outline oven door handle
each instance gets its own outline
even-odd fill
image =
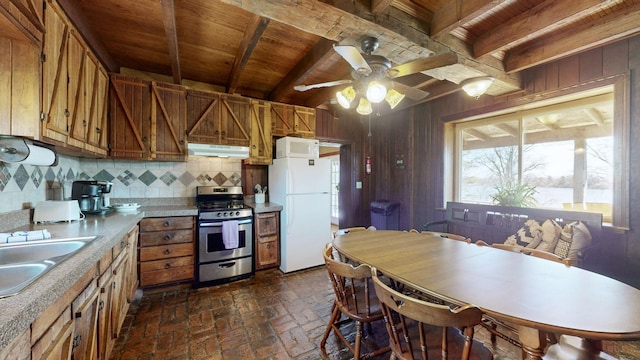
[[[222,227],[222,223],[225,221],[221,221],[221,222],[200,223],[199,226],[200,227]],[[252,223],[252,219],[245,219],[247,220],[242,220],[238,221],[238,224],[241,225],[246,224],[250,224]]]

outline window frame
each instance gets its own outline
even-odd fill
[[[525,104],[522,103],[496,111],[482,113],[477,112],[472,116],[457,119],[453,119],[445,124],[445,184],[450,184],[443,192],[445,201],[460,201],[460,174],[458,170],[461,165],[461,154],[457,152],[462,148],[462,139],[458,134],[458,128],[460,124],[477,123],[482,120],[486,123],[508,119],[521,119],[519,114],[558,105],[605,93],[613,93],[613,137],[614,141],[613,158],[613,165],[614,173],[622,176],[614,176],[613,183],[612,226],[621,230],[629,230],[629,194],[630,154],[629,150],[630,142],[630,99],[629,74],[621,74],[570,89],[557,90],[558,96],[538,94]],[[522,161],[521,156],[518,163],[520,168]],[[520,127],[520,135],[524,136],[522,132]]]

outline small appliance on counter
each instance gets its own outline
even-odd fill
[[[78,201],[72,200],[68,200],[66,201],[44,201],[37,203],[34,209],[33,222],[38,223],[70,222],[75,220],[79,220],[85,217],[80,210]]]
[[[111,191],[112,183],[110,182],[94,180],[75,180],[72,185],[72,189],[71,200],[77,200],[81,211],[86,214],[103,214],[113,210],[105,204],[105,195]]]

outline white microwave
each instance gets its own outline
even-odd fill
[[[283,137],[276,140],[276,158],[312,158],[316,159],[319,158],[319,140],[293,137]]]

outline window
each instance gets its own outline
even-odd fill
[[[567,209],[602,213],[605,222],[612,222],[616,183],[614,175],[616,152],[614,109],[614,86],[607,86],[567,99],[527,106],[510,113],[459,122],[454,126],[456,165],[454,171],[455,181],[454,196],[457,201],[515,206]]]

